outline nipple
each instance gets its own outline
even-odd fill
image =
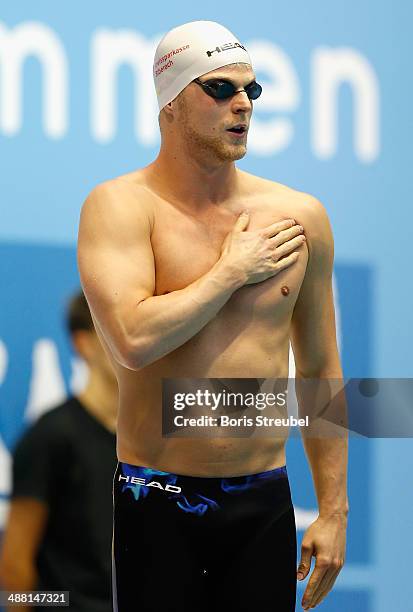
[[[289,290],[288,286],[283,286],[281,289],[281,293],[285,296],[287,296],[289,294]]]

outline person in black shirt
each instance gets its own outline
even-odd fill
[[[118,388],[115,374],[96,334],[85,297],[80,292],[70,302],[67,314],[67,324],[74,347],[88,365],[89,377],[85,389],[77,396],[70,396],[64,403],[45,413],[25,432],[14,449],[11,500],[0,559],[0,578],[1,588],[8,591],[48,590],[69,591],[69,610],[76,612],[111,612],[112,482],[117,463],[115,430],[118,398]]]

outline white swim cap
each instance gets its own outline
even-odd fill
[[[174,28],[164,35],[156,49],[153,66],[153,76],[160,110],[171,101],[192,81],[198,77],[218,68],[234,63],[243,63],[252,65],[250,57],[244,46],[240,42],[227,28],[213,21],[193,21]]]

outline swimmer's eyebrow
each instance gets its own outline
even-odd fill
[[[237,82],[237,79],[232,77],[229,75],[225,75],[217,74],[219,75],[208,76],[207,78],[203,77],[202,78],[202,82],[205,82],[209,80],[216,79],[230,81],[236,86],[239,87],[243,87],[255,81],[256,79],[255,75],[254,75],[247,80],[245,80],[245,83],[239,82]]]

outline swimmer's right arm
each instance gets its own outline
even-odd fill
[[[125,183],[116,180],[98,186],[90,194],[83,205],[80,219],[78,243],[78,264],[82,285],[96,324],[103,335],[114,357],[121,365],[132,370],[142,369],[183,345],[213,319],[235,291],[244,285],[262,281],[278,273],[296,260],[298,255],[293,252],[303,241],[297,237],[299,230],[289,221],[284,221],[255,232],[245,232],[248,222],[248,215],[241,216],[224,242],[220,258],[207,273],[186,287],[163,295],[155,295],[155,264],[150,238],[153,221],[151,210],[125,187]]]

